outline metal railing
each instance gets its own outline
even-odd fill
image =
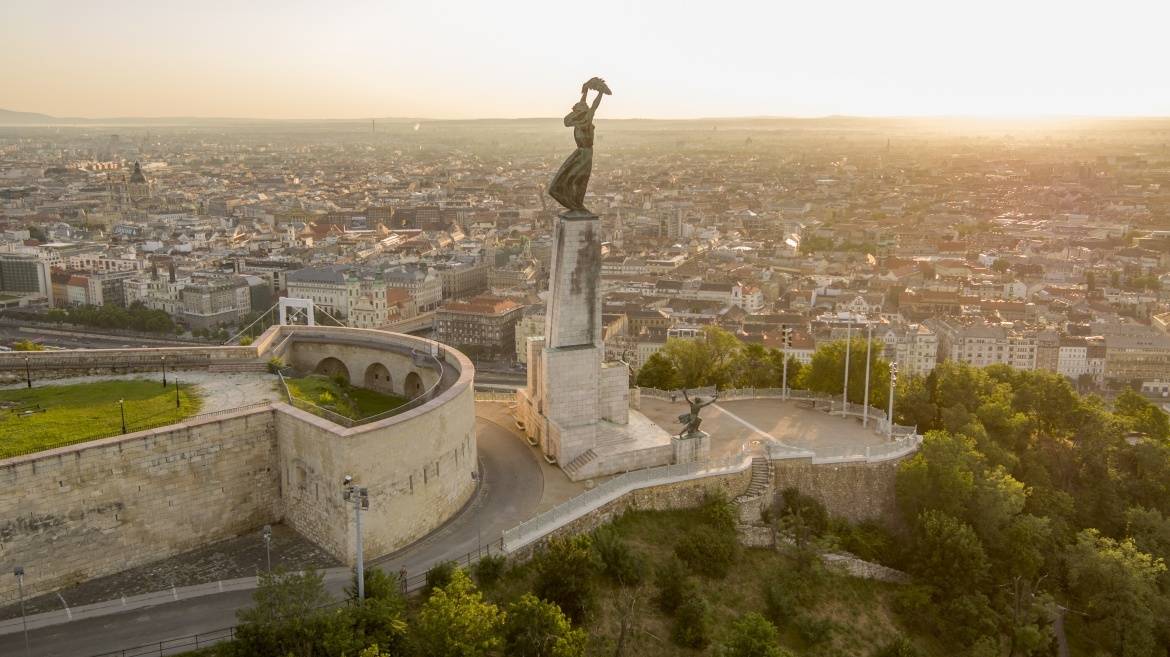
[[[90,657],[161,657],[180,654],[209,647],[220,642],[234,640],[236,627],[232,626],[197,634],[160,641],[93,655]]]
[[[512,552],[527,545],[618,498],[637,489],[676,482],[741,472],[751,466],[750,454],[741,453],[722,459],[662,466],[629,472],[619,475],[504,532],[503,545],[506,552]]]

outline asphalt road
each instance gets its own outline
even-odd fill
[[[447,524],[403,551],[375,560],[376,564],[394,574],[405,565],[409,574],[422,573],[436,562],[457,559],[500,537],[503,531],[534,515],[540,502],[544,486],[542,472],[534,454],[516,433],[502,424],[477,414],[477,440],[482,479],[477,496]],[[236,611],[251,605],[251,591],[239,591],[195,598],[108,616],[81,620],[30,631],[31,657],[84,657],[225,628],[236,624]],[[0,636],[0,657],[24,655],[24,641],[21,632]],[[330,573],[326,584],[337,595],[348,581],[348,573]]]

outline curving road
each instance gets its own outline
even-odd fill
[[[485,409],[477,406],[477,440],[482,479],[479,490],[471,502],[444,526],[400,552],[375,560],[375,564],[393,573],[405,566],[410,574],[423,572],[436,562],[456,559],[500,538],[503,531],[534,515],[539,508],[544,490],[544,477],[536,456],[517,433],[503,422],[504,415],[489,405]],[[236,611],[251,605],[252,591],[237,591],[188,599],[113,615],[91,618],[35,629],[29,632],[31,647],[30,657],[83,657],[210,631],[235,625]],[[0,636],[0,655],[24,656],[24,636],[19,631]],[[326,583],[331,591],[338,594],[351,578],[347,569],[334,569],[326,573]]]

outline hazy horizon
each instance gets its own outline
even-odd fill
[[[493,119],[560,117],[576,99],[581,82],[595,74],[607,78],[615,93],[603,102],[603,119],[819,118],[1156,118],[1170,115],[1170,83],[1160,73],[1160,28],[1170,16],[1166,3],[1123,0],[1109,6],[1041,0],[1024,5],[996,0],[969,7],[945,7],[923,0],[903,0],[880,6],[869,3],[761,5],[734,0],[694,7],[653,1],[634,7],[611,0],[582,5],[534,3],[410,3],[350,2],[336,7],[312,2],[256,2],[242,6],[217,0],[193,6],[138,2],[84,3],[74,0],[53,0],[7,7],[0,55],[8,64],[0,73],[4,109],[70,118],[157,118],[347,120],[376,118]]]

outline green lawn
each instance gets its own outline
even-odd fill
[[[312,375],[302,378],[285,378],[286,383],[292,395],[339,414],[352,420],[358,420],[394,409],[408,402],[405,398],[349,385],[340,385],[335,381],[320,375]]]
[[[127,431],[133,431],[172,423],[198,412],[201,400],[188,386],[180,389],[180,408],[175,408],[175,386],[163,388],[159,380],[127,380],[123,381],[106,381],[69,385],[38,385],[31,389],[23,388],[0,390],[0,459],[121,433],[122,423],[119,400],[124,400]]]

